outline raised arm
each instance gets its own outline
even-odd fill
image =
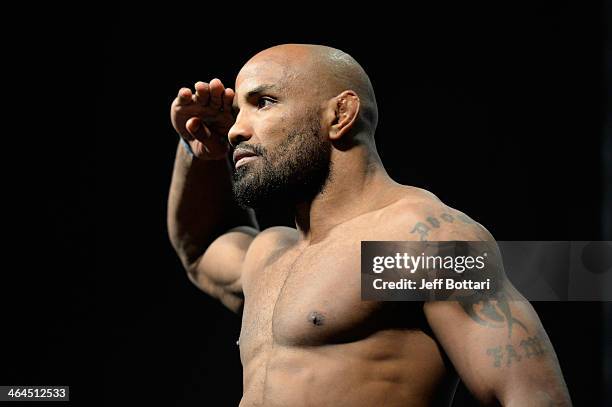
[[[243,303],[241,280],[242,264],[250,244],[258,232],[254,215],[238,207],[232,198],[230,164],[228,160],[227,134],[234,120],[230,110],[234,94],[231,89],[225,89],[217,78],[209,83],[199,82],[195,85],[195,95],[189,88],[181,88],[171,107],[171,118],[173,126],[182,138],[188,142],[193,155],[182,145],[178,144],[168,201],[167,223],[170,240],[188,274],[191,281],[208,294],[218,299],[234,312],[239,312]]]

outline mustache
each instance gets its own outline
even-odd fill
[[[243,142],[235,146],[235,149],[242,149],[248,151],[253,154],[260,156],[261,156],[265,155],[266,151],[267,150],[263,147],[259,145],[255,145],[255,144],[251,145]]]

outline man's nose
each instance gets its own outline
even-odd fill
[[[233,147],[237,146],[240,142],[246,141],[250,139],[252,135],[252,128],[245,119],[241,115],[242,112],[240,112],[237,117],[233,125],[230,129],[228,133],[228,140],[231,146]]]

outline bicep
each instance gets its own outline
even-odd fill
[[[205,252],[194,263],[188,270],[188,275],[191,281],[203,291],[216,298],[234,312],[238,312],[242,306],[243,300],[241,275],[245,258],[251,244],[259,232],[251,227],[244,226],[231,229],[211,243]]]
[[[536,405],[541,400],[557,401],[564,405],[569,405],[569,398],[554,350],[532,306],[511,286],[489,299],[477,302],[457,301],[440,301],[425,304],[425,313],[430,326],[466,385],[479,400],[486,403],[493,403],[497,400],[505,405],[526,405],[528,399]]]

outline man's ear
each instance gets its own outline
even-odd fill
[[[331,107],[335,116],[329,131],[329,138],[333,141],[339,140],[346,135],[353,126],[357,120],[360,108],[360,100],[356,92],[350,90],[346,90],[330,100]]]

